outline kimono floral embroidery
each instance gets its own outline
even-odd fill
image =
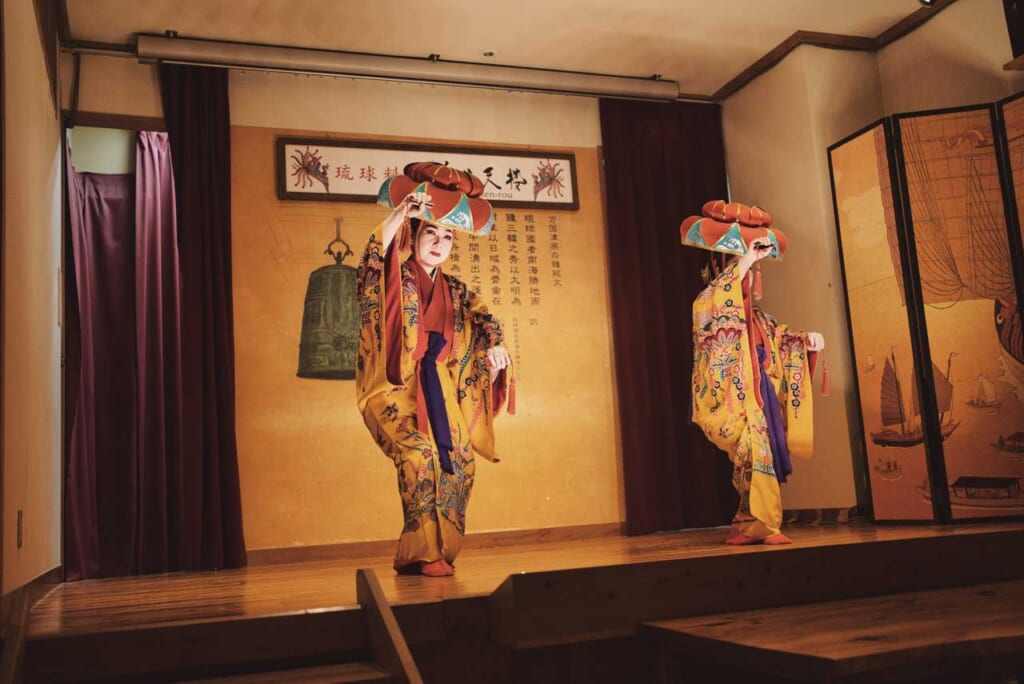
[[[383,253],[379,226],[368,240],[357,274],[361,326],[356,379],[357,403],[366,424],[380,448],[395,463],[404,521],[395,561],[396,567],[443,558],[452,563],[459,551],[465,531],[466,512],[475,478],[475,455],[498,461],[494,444],[493,419],[503,406],[495,400],[486,363],[486,349],[502,343],[502,327],[484,303],[459,280],[446,274],[453,321],[451,347],[436,363],[452,439],[451,474],[440,467],[437,448],[428,425],[417,424],[419,381],[414,355],[420,336],[421,312],[414,265],[395,254]],[[400,285],[401,330],[385,330],[385,259],[395,259]],[[387,381],[387,345],[399,344],[401,352],[398,386]],[[511,377],[511,367],[504,372]]]
[[[756,538],[763,538],[780,531],[782,507],[767,420],[760,401],[760,390],[754,374],[751,333],[745,313],[747,293],[739,278],[736,264],[719,274],[697,297],[693,304],[694,354],[692,410],[693,420],[713,443],[727,453],[734,466],[733,483],[740,495],[740,502],[733,526],[737,532]],[[782,420],[791,454],[810,457],[812,440],[810,373],[804,336],[794,333],[758,308],[752,307],[751,325],[759,325],[767,359],[758,372],[767,376],[783,410]]]

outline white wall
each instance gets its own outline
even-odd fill
[[[3,292],[4,300],[4,355],[3,592],[8,593],[61,563],[60,330],[58,326],[58,304],[61,218],[60,127],[53,106],[32,2],[4,0],[5,136]],[[18,510],[24,513],[24,546],[16,549],[16,527]]]
[[[882,80],[886,113],[890,114],[982,103],[998,100],[1024,89],[1024,72],[1003,70],[1003,65],[1012,60],[1013,56],[1001,0],[959,0],[922,27],[879,51],[878,62]]]
[[[882,116],[881,84],[873,54],[831,50],[804,46],[723,103],[723,123],[731,193],[735,201],[764,206],[771,212],[775,223],[789,238],[789,250],[783,262],[763,265],[766,310],[796,329],[822,332],[826,338],[826,354],[831,376],[831,397],[820,396],[820,383],[815,383],[815,456],[810,462],[796,461],[792,480],[782,488],[786,509],[851,506],[856,503],[852,472],[851,420],[856,408],[836,236],[829,183],[826,147],[838,138]]]
[[[137,134],[133,131],[116,129],[79,126],[69,130],[69,145],[75,170],[81,173],[124,174],[134,172]]]
[[[766,266],[765,308],[798,328],[822,330],[827,338],[833,398],[816,400],[816,460],[811,464],[796,463],[796,475],[783,491],[786,508],[848,505],[854,496],[850,465],[854,445],[860,441],[852,374],[827,158],[827,147],[884,115],[920,110],[992,102],[1024,89],[1024,74],[1002,70],[1012,56],[1001,0],[960,0],[915,31],[875,53],[837,51],[803,46],[723,103],[724,127],[732,197],[737,201],[766,205],[791,241],[790,253],[782,264]]]
[[[518,145],[592,147],[601,144],[597,99],[474,88],[467,88],[251,71],[231,71],[229,84],[232,125],[329,131],[343,131],[347,133],[488,142]],[[155,67],[125,58],[86,56],[82,59],[78,108],[83,111],[160,117],[162,112]],[[65,107],[70,101],[70,58],[62,61]]]

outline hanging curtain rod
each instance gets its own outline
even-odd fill
[[[169,31],[169,35],[137,34],[137,45],[81,42],[62,44],[62,50],[76,54],[135,58],[144,63],[171,63],[313,75],[321,75],[569,95],[664,101],[688,100],[710,102],[710,96],[679,94],[678,83],[655,76],[647,78],[444,60],[436,55],[426,58],[419,58],[188,38],[181,38]]]

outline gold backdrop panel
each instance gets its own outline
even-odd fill
[[[296,364],[309,273],[334,261],[323,250],[335,235],[335,217],[342,217],[341,235],[359,255],[369,233],[388,211],[374,204],[278,200],[275,193],[274,142],[280,136],[331,137],[331,133],[236,126],[232,128],[233,220],[232,232],[237,398],[237,425],[245,530],[250,549],[398,538],[403,522],[393,465],[375,446],[356,408],[354,381],[296,378]],[[499,465],[481,462],[467,516],[469,532],[621,522],[623,507],[612,361],[605,236],[596,148],[569,148],[576,157],[580,210],[496,209],[497,225],[488,237],[459,236],[447,269],[480,291],[504,323],[508,347],[518,367],[517,415],[499,417],[496,436],[504,459]]]

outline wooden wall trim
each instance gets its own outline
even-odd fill
[[[64,110],[65,127],[84,126],[142,131],[166,131],[166,123],[162,117],[150,117],[91,112],[78,112],[70,110]]]
[[[3,637],[2,650],[0,650],[0,684],[16,684],[22,680],[22,668],[25,636],[28,612],[28,599],[24,591],[19,590],[14,594],[12,610],[9,615],[9,619],[4,622],[0,622],[0,631]]]
[[[50,590],[63,580],[63,566],[57,566],[34,580],[0,598],[0,640],[2,644],[0,652],[0,684],[15,684],[23,680],[22,673],[25,635],[27,628],[28,615],[33,605]]]
[[[58,31],[58,23],[57,8],[54,3],[49,0],[33,0],[43,54],[50,85],[50,90],[55,116],[60,110],[60,100],[58,64],[60,48],[60,43]]]
[[[324,545],[257,549],[247,549],[248,566],[272,565],[341,559],[390,557],[395,551],[397,539]],[[510,545],[557,542],[615,536],[621,535],[623,530],[622,522],[572,526],[469,534],[465,537],[463,549],[479,549]]]
[[[932,7],[922,7],[889,28],[874,39],[876,51],[913,31],[934,17],[940,12],[953,4],[957,0],[936,0]]]
[[[870,51],[874,49],[874,39],[847,35],[798,30],[714,93],[711,100],[719,102],[733,94],[777,64],[796,48],[802,45],[812,45],[826,48]]]
[[[18,588],[8,592],[0,598],[0,605],[3,605],[5,614],[9,611],[19,593],[23,594],[27,597],[29,608],[53,589],[64,581],[64,569],[62,565],[58,565]]]
[[[957,0],[937,0],[933,6],[920,8],[873,38],[849,35],[798,30],[742,72],[728,82],[712,95],[712,101],[720,102],[738,91],[777,64],[796,48],[802,45],[809,45],[826,48],[863,51],[876,51],[913,31],[953,4]]]
[[[70,29],[67,0],[54,0],[56,20],[56,28],[60,46],[71,41]]]

